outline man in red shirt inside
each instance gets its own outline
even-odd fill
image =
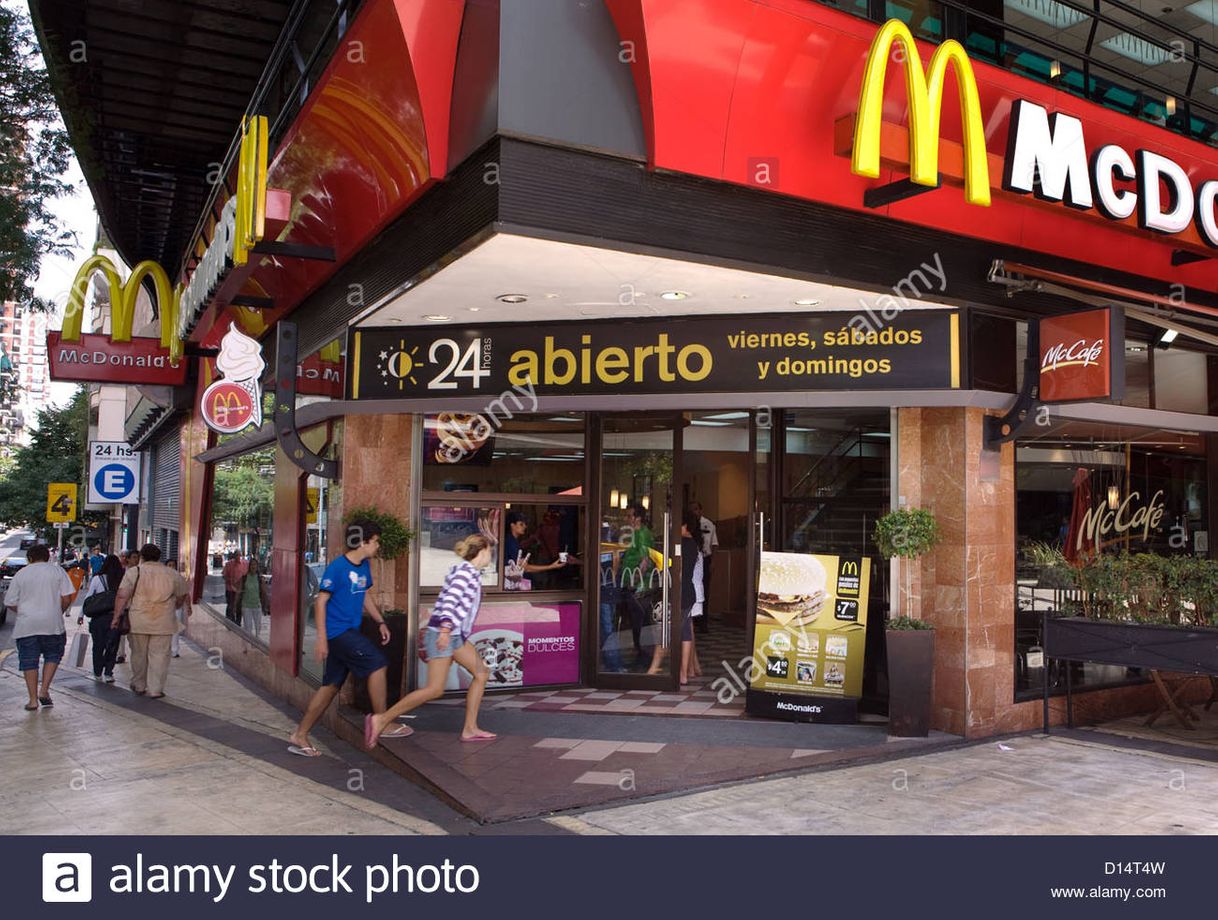
[[[240,602],[240,598],[244,580],[248,570],[248,562],[240,558],[240,554],[234,551],[229,554],[228,559],[222,570],[226,597],[226,617],[237,624],[241,625],[242,613]]]

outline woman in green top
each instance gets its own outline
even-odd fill
[[[647,590],[651,570],[654,566],[650,553],[654,545],[654,536],[647,522],[645,509],[638,505],[632,505],[628,511],[628,518],[632,531],[629,547],[622,553],[617,582],[622,589],[622,599],[630,616],[632,637],[636,654],[642,658],[641,631],[648,618],[648,609],[646,601],[638,597],[638,592]]]
[[[251,633],[256,636],[260,635],[263,615],[266,611],[266,592],[262,576],[262,566],[256,554],[251,553],[247,573],[244,579],[241,594],[241,605],[244,622]]]

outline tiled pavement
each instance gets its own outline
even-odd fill
[[[810,725],[751,720],[707,720],[670,714],[645,717],[577,711],[492,710],[484,713],[479,724],[501,736],[491,744],[460,742],[461,710],[429,704],[410,721],[416,732],[408,739],[383,741],[375,755],[380,762],[424,783],[456,807],[483,822],[499,822],[595,806],[813,768],[891,758],[961,744],[960,739],[937,733],[928,739],[889,739],[884,725]],[[344,711],[352,741],[361,730],[362,713]]]

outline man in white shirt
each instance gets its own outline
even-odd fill
[[[718,545],[716,525],[703,515],[701,502],[695,501],[690,504],[690,511],[700,519],[700,534],[694,537],[699,540],[703,563],[702,569],[703,581],[703,615],[694,619],[695,629],[704,634],[709,632],[710,587],[712,558],[714,549]]]
[[[19,669],[23,672],[29,697],[25,710],[33,711],[42,706],[52,706],[49,688],[64,653],[66,641],[64,615],[70,606],[76,590],[63,568],[49,562],[50,555],[47,545],[37,544],[27,551],[28,564],[13,577],[4,599],[7,608],[15,612],[14,637],[18,653]],[[43,663],[41,686],[39,690],[39,660]]]

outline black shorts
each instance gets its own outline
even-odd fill
[[[350,629],[334,637],[328,639],[328,654],[326,659],[322,683],[329,686],[342,686],[349,673],[361,678],[387,667],[387,662],[382,653],[369,639],[356,629]]]

